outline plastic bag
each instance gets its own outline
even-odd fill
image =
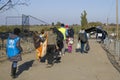
[[[79,49],[80,47],[80,41],[79,43],[78,41],[77,46],[76,48]]]
[[[87,51],[91,50],[90,49],[89,43],[87,43],[85,49]]]

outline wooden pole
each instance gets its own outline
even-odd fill
[[[108,21],[108,16],[107,18],[107,34],[109,32],[109,28]]]
[[[116,38],[118,41],[119,37],[119,31],[118,18],[118,0],[116,0]]]

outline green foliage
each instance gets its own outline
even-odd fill
[[[100,22],[89,22],[88,25],[90,27],[102,26],[103,24]]]
[[[16,29],[16,27],[21,29],[23,27],[19,26],[0,26],[0,32],[12,32],[15,27]]]
[[[38,31],[40,33],[43,28],[45,31],[50,31],[50,28],[56,27],[59,28],[61,26],[30,26],[30,31]],[[18,27],[18,28],[22,29],[22,27],[20,26],[1,26],[0,28],[0,32],[12,32],[14,28]],[[78,25],[74,25],[72,26],[76,35],[77,34],[78,34],[79,31],[81,27]]]
[[[52,22],[52,26],[54,26],[54,22]]]
[[[49,31],[51,27],[49,26],[30,26],[30,31],[36,31],[41,32],[42,29],[46,30],[44,31]]]
[[[81,15],[81,28],[85,29],[86,28],[88,27],[88,22],[86,17],[87,15],[86,11],[84,10],[83,14],[82,12]]]
[[[0,32],[6,32],[7,28],[6,26],[0,26]]]

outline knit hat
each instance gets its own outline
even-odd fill
[[[65,28],[69,28],[68,23],[65,27]]]

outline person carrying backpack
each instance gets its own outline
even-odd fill
[[[62,62],[60,61],[61,59],[62,49],[64,46],[63,42],[64,38],[63,34],[55,27],[50,29],[53,31],[51,32],[55,34],[52,35],[57,34],[54,36],[56,37],[51,40],[54,42],[52,45],[49,45],[48,49],[47,49],[49,53],[53,53],[51,55],[51,61],[49,58],[49,60],[52,65],[54,60],[57,62]],[[56,40],[53,39],[57,38],[56,39]],[[49,54],[48,53],[48,55],[49,55]]]
[[[66,54],[65,53],[65,49],[66,39],[67,31],[64,24],[61,24],[61,27],[57,29],[62,33],[62,34],[64,38],[63,40],[63,44],[62,55]]]
[[[56,42],[58,47],[58,49],[61,55],[62,52],[62,49],[64,46],[63,42],[64,38],[63,34],[55,27],[53,28],[53,32],[57,34],[56,38]]]
[[[87,53],[87,51],[85,51],[85,45],[87,42],[88,41],[87,34],[85,31],[85,30],[82,29],[82,31],[81,29],[78,35],[78,41],[82,42],[81,43],[81,53],[85,53],[83,52]]]
[[[8,57],[8,59],[12,62],[11,71],[11,76],[12,78],[16,78],[17,77],[16,73],[17,69],[17,65],[18,61],[21,61],[22,60],[21,53],[22,52],[22,48],[20,44],[20,37],[18,36],[20,32],[20,29],[19,28],[15,28],[13,32],[14,33],[10,33],[8,39],[7,38],[6,49],[6,53]]]

